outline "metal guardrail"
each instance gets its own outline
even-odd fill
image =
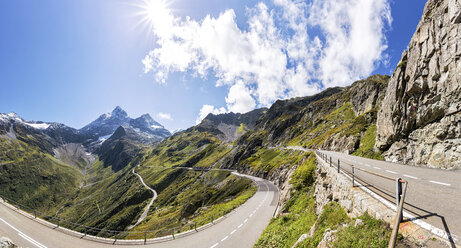
[[[71,233],[80,238],[86,238],[104,243],[116,244],[116,242],[120,240],[131,241],[143,241],[144,244],[159,242],[167,240],[166,238],[173,240],[179,235],[183,235],[188,232],[197,232],[207,226],[215,224],[221,221],[228,214],[241,205],[232,205],[232,208],[227,210],[222,211],[217,215],[213,215],[207,218],[209,222],[201,223],[200,227],[198,222],[188,222],[187,220],[175,227],[170,228],[145,231],[128,231],[112,230],[87,226],[82,224],[59,218],[55,216],[51,217],[43,213],[28,207],[4,196],[0,195],[0,199],[12,206],[17,211],[29,218],[38,220],[38,222],[67,233]],[[131,235],[132,238],[126,238]]]
[[[130,231],[112,230],[87,226],[82,224],[59,218],[55,216],[51,216],[19,203],[0,194],[0,204],[2,200],[15,208],[15,210],[28,217],[35,219],[41,223],[69,234],[70,233],[81,238],[86,238],[97,242],[114,244],[118,241],[143,241],[143,244],[147,244],[166,241],[167,240],[173,240],[178,236],[184,236],[194,232],[197,232],[221,221],[230,213],[247,202],[239,204],[233,204],[232,208],[221,211],[219,213],[206,218],[209,222],[204,221],[196,222],[189,222],[189,219],[187,218],[175,227],[164,229],[160,229],[144,231]],[[191,169],[195,171],[199,171],[222,170],[232,172],[237,170],[220,169],[200,167],[195,168],[181,167],[175,167],[181,169]],[[131,235],[132,238],[126,238]]]
[[[351,164],[347,163],[343,161],[343,163],[347,164],[351,166],[351,172],[341,168],[341,161],[342,160],[338,159],[336,165],[338,174],[342,172],[347,175],[349,175],[352,179],[352,186],[355,187],[355,170],[363,171],[363,172],[392,181],[395,181],[396,185],[396,208],[397,214],[396,212],[395,222],[392,233],[390,239],[388,248],[394,248],[396,244],[398,232],[399,227],[403,217],[403,208],[408,182],[404,181],[400,178],[394,178],[378,173],[359,168]],[[328,155],[319,151],[314,151],[318,156],[331,167],[335,166],[335,164],[332,160],[332,156],[328,157]]]

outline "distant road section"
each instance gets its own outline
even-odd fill
[[[149,211],[154,201],[157,197],[158,196],[156,191],[148,186],[140,175],[135,172],[135,168],[133,168],[132,171],[132,173],[138,177],[143,185],[153,193],[153,196],[151,200],[138,220],[135,224],[128,227],[129,231],[130,230],[140,223],[146,218]]]
[[[252,247],[268,224],[277,206],[279,194],[278,188],[272,182],[259,178],[235,173],[236,175],[247,177],[253,180],[258,186],[258,190],[253,197],[237,209],[218,220],[214,223],[202,228],[198,232],[192,231],[186,235],[176,235],[176,239],[172,240],[172,237],[165,238],[163,242],[144,245],[144,240],[132,241],[118,240],[114,243],[118,247],[146,247],[179,248],[189,247],[192,248],[210,248],[229,247],[248,248]],[[33,247],[44,248],[67,247],[71,248],[92,247],[113,247],[114,240],[106,240],[107,244],[102,242],[90,240],[93,239],[71,231],[64,231],[60,228],[53,228],[33,219],[33,216],[26,216],[18,212],[9,205],[2,201],[0,204],[0,236],[5,236],[10,238],[14,243],[20,247]]]

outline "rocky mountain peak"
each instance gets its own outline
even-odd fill
[[[138,118],[134,120],[137,120],[142,121],[146,123],[147,124],[151,125],[155,125],[163,127],[162,125],[157,122],[148,114],[143,114],[145,115],[142,115]]]
[[[128,118],[128,114],[119,106],[118,106],[112,111],[111,116],[112,117],[119,118],[121,119]]]
[[[152,144],[161,140],[171,135],[171,133],[160,124],[153,119],[149,114],[145,114],[135,119],[130,118],[126,112],[121,107],[117,106],[111,113],[104,114],[94,121],[81,129],[80,132],[89,138],[88,146],[92,147],[92,149],[96,149],[103,142],[112,136],[129,137],[124,133],[117,133],[117,131],[131,133],[130,139],[146,144]]]

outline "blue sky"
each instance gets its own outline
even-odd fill
[[[388,4],[392,18],[391,25],[381,19],[382,29],[378,28],[382,38],[377,45],[371,41],[369,47],[377,51],[369,53],[374,58],[357,57],[368,63],[347,62],[344,80],[332,76],[344,71],[341,65],[329,66],[316,62],[323,58],[326,63],[338,56],[337,50],[328,61],[328,44],[341,41],[340,36],[332,37],[337,30],[333,27],[327,37],[321,27],[327,27],[332,17],[313,16],[307,21],[319,24],[306,28],[310,40],[309,49],[316,45],[313,38],[317,36],[322,47],[317,49],[318,55],[289,54],[288,49],[260,60],[264,62],[281,54],[287,56],[286,68],[302,65],[309,69],[305,77],[310,79],[307,83],[289,85],[293,77],[288,78],[288,69],[270,78],[264,78],[265,72],[253,64],[239,69],[229,68],[226,62],[234,59],[220,53],[226,49],[215,43],[205,46],[195,44],[200,41],[207,42],[206,37],[200,39],[181,37],[184,41],[176,45],[176,38],[168,41],[169,34],[162,34],[163,19],[152,20],[143,15],[142,0],[40,0],[2,0],[0,6],[0,112],[16,112],[25,119],[61,122],[78,129],[120,104],[132,118],[147,113],[169,129],[186,128],[195,124],[200,113],[210,112],[241,111],[270,104],[274,99],[313,93],[327,86],[349,84],[348,78],[361,78],[373,74],[391,74],[408,43],[422,14],[424,1],[419,0],[391,1],[381,0],[381,4]],[[177,0],[165,4],[169,15],[179,20],[169,24],[178,32],[197,31],[207,34],[208,30],[216,30],[218,34],[207,38],[220,39],[233,49],[242,50],[235,43],[251,42],[252,35],[259,35],[258,44],[266,38],[270,41],[268,51],[278,51],[279,40],[288,43],[294,40],[295,31],[288,27],[290,21],[283,17],[283,8],[292,2],[286,0],[254,1]],[[251,25],[262,20],[275,20],[274,26],[277,30],[274,37],[262,37],[261,32],[249,30]],[[191,49],[181,53],[187,57],[198,52],[202,55],[187,61],[161,57],[168,54],[170,46]],[[218,33],[225,28],[233,28],[242,39],[230,42],[225,34]],[[154,60],[151,70],[142,61],[149,57]],[[257,46],[255,55],[250,54],[250,64],[259,55]],[[312,1],[308,1],[303,11],[312,10]],[[283,77],[280,84],[270,82],[278,76]],[[333,6],[317,6],[318,10],[328,10]],[[207,27],[203,21],[208,14],[210,16]],[[267,65],[278,69],[279,62]],[[144,18],[157,23],[140,22]],[[313,60],[312,65],[302,59]],[[295,23],[303,24],[302,18]],[[158,41],[163,36],[164,43]],[[148,26],[154,26],[153,32]],[[217,80],[221,86],[216,86]]]

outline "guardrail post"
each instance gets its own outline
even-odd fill
[[[194,226],[195,231],[197,232],[197,223],[195,223]]]
[[[398,209],[400,201],[401,201],[402,193],[402,180],[401,178],[397,178],[396,181],[396,209]]]
[[[85,226],[84,229],[84,236],[83,236],[84,238],[87,234],[87,230]]]
[[[175,229],[173,227],[172,231],[172,235],[173,239],[175,239],[174,232],[175,234]]]
[[[338,158],[337,171],[339,174],[340,172],[340,161]]]
[[[407,186],[407,184],[409,183],[405,182],[405,187],[401,196],[399,204],[396,210],[396,216],[394,225],[393,229],[388,246],[388,248],[394,248],[396,244],[398,232],[401,221],[403,218],[403,211],[404,199],[406,194]],[[400,178],[396,180],[400,183],[400,187],[401,187],[402,181]]]
[[[146,244],[147,238],[147,233],[145,230],[144,235],[144,246]]]
[[[35,209],[34,211],[34,217],[36,220],[37,217],[37,213]]]
[[[355,187],[355,177],[354,166],[352,166],[352,187]]]
[[[330,155],[330,161],[329,159],[330,167],[332,167],[332,157]]]

